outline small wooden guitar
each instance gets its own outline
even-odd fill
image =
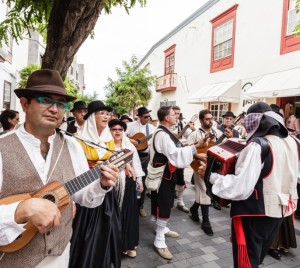
[[[139,132],[137,133],[131,137],[128,138],[133,139],[139,143],[136,145],[135,145],[137,150],[140,151],[142,151],[148,148],[148,141],[152,136],[154,134],[151,134],[147,136],[146,137],[143,133]]]
[[[186,124],[184,128],[177,134],[176,133],[174,134],[177,139],[181,139],[183,135],[189,127],[189,124],[192,124],[197,120],[198,116],[196,113],[195,116],[194,114],[188,124]]]
[[[214,142],[210,140],[205,148],[199,149],[198,148],[197,153],[206,153],[209,148],[215,145],[219,145],[221,143],[227,138],[224,133],[215,141],[217,142]],[[233,125],[226,127],[229,128],[231,130],[233,130],[234,127],[240,123],[245,116],[245,112],[243,112],[235,118],[232,124]],[[197,171],[200,166],[200,164],[199,160],[196,160],[196,159],[192,161],[191,166],[195,172]]]
[[[101,177],[101,165],[107,165],[111,163],[118,167],[120,167],[127,163],[131,161],[133,156],[133,152],[127,149],[123,149],[122,151],[118,151],[115,153],[106,161],[92,169],[69,181],[63,184],[57,181],[52,182],[45,186],[39,190],[33,193],[27,193],[6,197],[0,200],[0,205],[5,205],[24,200],[31,198],[41,198],[46,199],[51,201],[57,205],[59,210],[62,211],[67,207],[70,201],[70,196],[71,196],[85,187]],[[38,233],[38,229],[29,221],[24,227],[26,230],[14,241],[8,245],[0,246],[0,251],[5,252],[14,252],[22,248],[28,244],[34,237]]]

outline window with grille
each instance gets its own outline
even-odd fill
[[[4,81],[3,99],[3,108],[8,109],[10,108],[11,96],[11,83],[7,81]]]
[[[164,75],[170,74],[174,73],[175,67],[175,49],[176,45],[174,44],[166,50],[164,51],[165,53],[165,66]]]
[[[238,5],[236,4],[229,9],[225,11],[210,21],[212,24],[212,39],[211,58],[211,62],[210,71],[213,72],[220,71],[225,69],[232,68],[234,64],[234,55],[235,39],[236,17],[236,12]]]
[[[295,27],[300,20],[300,11],[298,14],[296,11],[296,0],[289,0],[289,5],[287,15],[287,20],[286,35],[290,35],[294,34],[294,31]]]
[[[216,28],[214,32],[214,60],[218,60],[227,56],[230,56],[232,52],[232,38],[233,20],[230,20]]]
[[[213,118],[215,121],[222,122],[222,115],[226,113],[229,109],[229,103],[211,103],[210,106],[210,110],[212,113]]]
[[[291,52],[298,50],[300,50],[300,38],[296,37],[295,33],[294,32],[295,27],[300,20],[300,13],[297,13],[295,8],[296,6],[296,0],[283,0],[283,9],[282,20],[281,39],[280,54],[283,54]]]

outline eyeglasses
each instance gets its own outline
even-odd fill
[[[34,99],[40,104],[48,108],[52,107],[55,104],[58,110],[66,110],[70,108],[70,104],[66,102],[59,101],[46,97],[40,97],[42,96],[33,98]]]
[[[111,112],[103,111],[99,111],[95,112],[95,115],[106,116],[104,115],[108,116],[111,116],[112,113]]]
[[[147,116],[141,116],[146,119],[152,117],[149,115]]]
[[[122,132],[123,130],[123,128],[112,128],[111,131],[118,131]]]

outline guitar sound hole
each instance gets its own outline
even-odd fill
[[[54,203],[55,203],[56,200],[54,196],[49,194],[48,194],[44,196],[43,195],[43,199],[46,199]]]

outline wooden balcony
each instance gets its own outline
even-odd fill
[[[177,86],[177,74],[175,73],[171,73],[166,75],[158,77],[156,80],[156,91],[159,92],[163,92],[176,90]]]

